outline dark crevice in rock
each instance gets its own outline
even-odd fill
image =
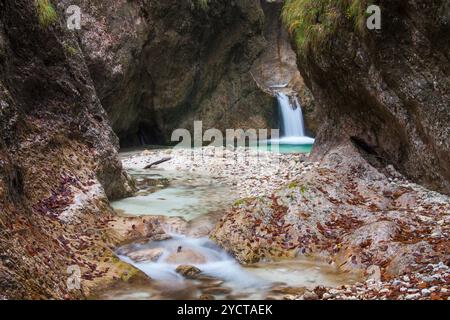
[[[9,172],[7,176],[8,185],[9,189],[9,194],[12,201],[17,201],[23,195],[24,191],[24,185],[23,176],[21,170],[16,166],[14,166]]]

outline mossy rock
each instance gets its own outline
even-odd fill
[[[255,197],[251,197],[249,198],[245,198],[236,200],[233,204],[233,206],[237,206],[236,207],[243,205],[247,205],[256,199]]]
[[[366,14],[366,8],[373,2],[369,0],[338,0],[334,1],[326,0],[286,0],[283,8],[282,17],[284,23],[293,35],[300,55],[304,55],[309,48],[314,48],[325,47],[329,36],[337,32],[340,17],[345,17],[349,23],[353,23],[355,31],[360,32],[362,31]]]
[[[35,3],[40,26],[43,28],[47,28],[58,20],[58,15],[56,10],[50,0],[35,0]]]

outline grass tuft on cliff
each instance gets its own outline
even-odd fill
[[[193,6],[198,7],[203,10],[209,9],[208,8],[208,7],[210,0],[193,0]]]
[[[304,54],[308,48],[317,49],[318,47],[326,45],[327,39],[336,32],[339,22],[344,17],[354,24],[355,30],[360,31],[363,27],[366,8],[370,5],[370,1],[366,0],[286,0],[282,12],[282,19],[289,31],[294,37],[300,54]]]
[[[40,26],[43,28],[46,28],[57,21],[58,17],[57,13],[54,7],[50,1],[51,0],[35,0],[35,3],[37,11]]]

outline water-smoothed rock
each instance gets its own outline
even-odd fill
[[[279,286],[277,287],[273,287],[270,291],[270,293],[274,294],[285,295],[296,295],[296,296],[304,294],[306,289],[304,288],[300,288],[285,286]]]
[[[318,300],[319,298],[319,297],[315,292],[311,291],[306,291],[302,296],[303,300]]]
[[[154,249],[144,249],[136,251],[134,251],[128,254],[128,258],[129,257],[136,262],[143,262],[147,261],[152,262],[156,262],[161,256],[164,252],[164,249],[158,248]]]
[[[206,263],[207,261],[206,257],[200,253],[193,250],[189,248],[184,248],[180,247],[177,251],[168,256],[165,261],[168,263],[176,264],[177,263],[190,263],[199,264]]]
[[[443,234],[432,231],[441,228],[440,222],[450,209],[450,202],[447,196],[438,194],[402,179],[395,183],[390,181],[385,175],[359,154],[357,148],[352,146],[343,146],[325,156],[320,165],[302,173],[296,180],[266,196],[240,202],[227,213],[216,226],[211,235],[212,239],[236,257],[242,263],[251,263],[263,260],[275,260],[281,257],[291,257],[306,255],[318,256],[347,271],[363,272],[372,265],[377,265],[382,269],[381,276],[389,276],[401,274],[405,270],[404,266],[409,265],[411,271],[432,262],[448,260],[448,253],[443,249],[448,242]],[[409,248],[414,243],[426,241],[427,248],[415,253]],[[417,206],[411,209],[410,202],[396,201],[407,194],[415,199]],[[419,214],[423,214],[430,219],[418,219]]]
[[[354,231],[348,235],[343,237],[339,252],[335,255],[335,261],[343,271],[351,271],[359,267],[363,269],[362,262],[365,258],[364,253],[370,250],[371,254],[372,254],[371,259],[375,261],[381,261],[387,258],[386,255],[396,250],[397,245],[393,243],[399,231],[399,227],[395,222],[389,221],[379,221],[367,224]]]
[[[176,268],[176,272],[187,278],[196,278],[201,272],[201,270],[194,266],[188,265],[181,265]]]
[[[233,294],[229,294],[225,296],[225,299],[228,300],[244,300],[249,298],[249,294],[243,293],[235,293]]]
[[[224,295],[229,294],[233,291],[232,290],[231,288],[223,287],[210,287],[208,288],[202,289],[202,291],[204,294],[217,295]]]
[[[202,289],[204,289],[208,288],[221,286],[224,282],[223,280],[217,280],[213,279],[205,281],[206,280],[201,279],[201,276],[197,277],[197,280],[201,280],[203,282],[198,287]]]

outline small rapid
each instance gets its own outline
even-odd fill
[[[152,242],[145,244],[137,244],[130,247],[122,248],[118,250],[118,254],[121,259],[133,265],[148,275],[155,280],[165,282],[169,285],[173,285],[177,283],[180,285],[185,281],[184,277],[176,272],[176,268],[181,265],[187,265],[194,266],[201,270],[204,275],[223,280],[235,288],[244,289],[264,285],[259,278],[248,273],[228,254],[209,239],[205,237],[195,238],[177,234],[170,234],[170,239],[162,241]],[[151,251],[152,249],[157,251],[160,255],[154,262],[149,260],[138,262],[134,261],[125,254],[128,252],[135,252],[147,250]]]
[[[214,292],[215,297],[221,299],[233,299],[238,297],[248,299],[264,299],[276,297],[282,298],[284,288],[307,288],[311,289],[318,285],[335,286],[353,282],[348,275],[338,273],[331,267],[318,261],[307,259],[298,259],[273,262],[264,262],[247,266],[242,266],[230,255],[206,237],[195,238],[177,234],[171,234],[168,240],[128,245],[118,249],[117,253],[120,259],[138,268],[150,277],[155,283],[158,299],[164,298],[171,299],[175,292],[184,292],[183,299],[195,299],[209,292]],[[183,276],[176,271],[179,266],[192,266],[201,270],[200,276],[190,279]]]

